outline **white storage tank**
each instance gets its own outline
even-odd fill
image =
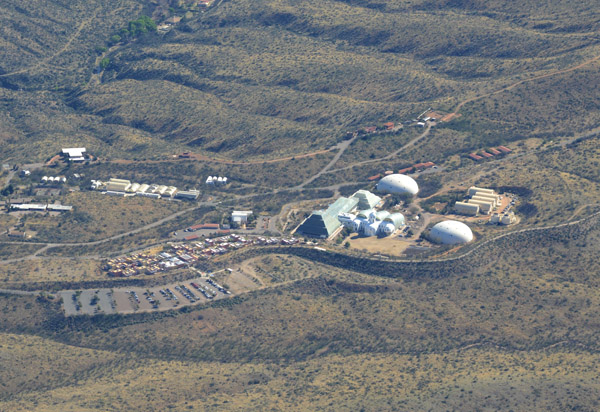
[[[434,225],[430,232],[430,239],[436,243],[445,244],[464,244],[473,240],[473,234],[470,228],[465,224],[459,221],[447,220]]]
[[[416,195],[419,190],[417,182],[409,176],[401,174],[392,174],[387,176],[386,176],[379,181],[376,187],[377,190],[385,193],[398,194],[402,194],[407,193],[411,195]]]

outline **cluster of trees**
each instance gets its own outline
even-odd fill
[[[121,28],[117,34],[112,35],[107,42],[110,47],[122,41],[130,41],[144,34],[158,31],[157,30],[157,23],[151,18],[142,14],[142,16],[135,20],[129,21],[126,27]],[[105,57],[99,62],[99,67],[103,70],[107,68],[110,62],[109,57]],[[104,54],[108,49],[106,46],[95,47],[98,54]]]
[[[151,32],[156,32],[157,28],[156,22],[151,18],[147,16],[143,15],[135,20],[129,21],[127,27],[122,28],[119,32],[119,34],[112,35],[110,39],[109,44],[115,44],[123,40],[125,41],[134,39],[144,34]]]
[[[148,33],[157,32],[157,23],[151,18],[142,14],[142,16],[135,20],[129,21],[126,27],[121,28],[118,33],[112,35],[107,42],[110,47],[122,41],[129,41]],[[100,55],[108,50],[106,46],[100,46],[95,48]],[[103,69],[107,67],[109,62],[108,58],[103,58],[100,65]]]

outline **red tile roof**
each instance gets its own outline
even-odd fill
[[[482,157],[474,153],[470,153],[472,154],[469,154],[469,157],[477,161],[482,159]]]
[[[485,157],[488,158],[493,157],[493,155],[484,151],[483,150],[480,154]]]
[[[413,170],[413,167],[407,167],[409,168],[405,168],[398,171],[399,174],[405,174]]]
[[[367,179],[368,181],[372,181],[380,178],[381,176],[381,174],[377,174],[377,175],[372,176]]]
[[[499,146],[496,148],[503,152],[508,153],[512,152],[512,150],[504,146]]]
[[[493,155],[497,155],[501,154],[501,152],[494,148],[491,148],[487,150],[493,154]]]

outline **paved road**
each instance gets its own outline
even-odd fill
[[[221,202],[200,202],[193,207],[180,211],[154,222],[130,231],[92,242],[58,243],[36,242],[22,242],[14,241],[0,242],[2,244],[31,244],[44,246],[33,254],[25,257],[0,261],[0,264],[7,264],[32,259],[42,259],[37,255],[45,250],[55,247],[72,246],[88,246],[102,244],[150,229],[161,225],[176,218],[205,206],[216,206]],[[413,146],[429,134],[432,125],[428,124],[424,132],[394,152],[381,158],[358,162],[344,168],[329,170],[358,136],[343,142],[338,145],[339,151],[335,158],[318,173],[300,185],[287,189],[280,189],[260,194],[252,194],[241,196],[233,200],[234,201],[257,196],[264,196],[275,195],[279,192],[302,190],[306,184],[310,183],[325,173],[332,173],[354,167],[360,165],[388,159],[397,155],[408,147]],[[549,149],[547,147],[535,150],[510,155],[497,160],[498,166],[501,162],[510,161],[526,155],[542,152]],[[600,128],[598,128],[578,135],[561,143],[564,146],[580,138],[590,137],[600,133]],[[357,183],[365,183],[363,182],[346,182],[314,189],[324,189],[339,190],[340,187]],[[83,258],[98,258],[98,255],[87,255]]]
[[[563,227],[577,225],[600,215],[600,210],[590,215],[575,221],[568,222],[542,227],[527,228],[513,231],[496,236],[481,243],[464,253],[446,258],[432,259],[401,259],[395,260],[392,262],[407,263],[419,263],[442,262],[455,261],[466,257],[472,254],[482,247],[492,242],[498,241],[503,238],[527,232],[545,231]],[[42,291],[26,291],[7,289],[0,289],[0,293],[23,295],[37,295]],[[381,260],[383,259],[371,258],[374,261]],[[390,261],[387,258],[383,260]],[[277,253],[281,253],[280,249]],[[328,253],[327,251],[323,253]]]

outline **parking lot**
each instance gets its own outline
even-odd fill
[[[57,293],[62,297],[65,316],[84,315],[107,314],[115,313],[126,314],[143,312],[160,311],[201,304],[231,297],[258,287],[258,285],[241,272],[229,269],[225,269],[214,273],[197,277],[188,280],[155,287],[128,287],[109,289],[83,290],[79,291],[69,290]]]

